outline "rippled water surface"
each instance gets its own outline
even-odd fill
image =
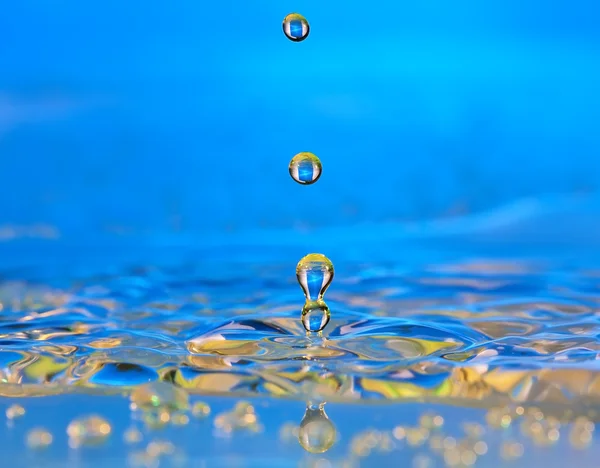
[[[306,334],[299,319],[303,298],[294,274],[295,257],[278,263],[193,261],[172,266],[141,264],[117,267],[108,271],[55,277],[32,270],[7,271],[0,286],[0,391],[7,406],[14,400],[26,407],[29,396],[77,399],[102,414],[101,395],[113,395],[121,401],[137,389],[159,390],[146,384],[163,381],[181,389],[193,398],[212,398],[217,406],[234,396],[231,406],[242,399],[258,398],[278,407],[284,398],[315,410],[317,423],[326,403],[347,415],[362,411],[361,423],[349,422],[344,426],[355,432],[371,427],[379,430],[377,420],[358,408],[379,408],[375,411],[408,413],[396,404],[413,402],[424,413],[430,408],[452,408],[450,419],[466,415],[469,408],[487,408],[487,426],[500,417],[498,427],[515,422],[539,411],[565,429],[577,421],[592,424],[600,413],[599,324],[600,272],[571,263],[520,259],[475,258],[446,261],[422,262],[408,266],[399,262],[336,262],[336,277],[327,295],[333,318],[321,336]],[[452,447],[438,450],[439,457],[432,455],[432,427],[422,443],[430,448],[406,458],[415,466],[472,466],[470,455],[451,455]],[[264,432],[264,426],[240,409],[214,420],[216,429],[254,428],[254,432]],[[313,464],[323,460],[331,466],[342,466],[342,461],[368,467],[370,458],[346,441],[351,458],[304,460]],[[368,451],[390,436],[390,452],[406,438],[397,432],[378,432]],[[326,428],[319,429],[302,443],[327,443]],[[478,466],[495,466],[494,457],[487,459],[472,448]],[[518,456],[503,458],[518,463],[520,438],[513,441]],[[288,466],[272,460],[265,464],[239,466]],[[206,466],[235,466],[215,459]],[[388,424],[390,431],[403,419],[401,414]],[[557,443],[546,429],[544,440]]]

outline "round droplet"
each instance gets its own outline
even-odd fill
[[[296,270],[297,279],[304,293],[306,300],[310,302],[321,300],[332,281],[334,276],[334,270],[332,262],[328,258],[321,254],[309,254],[301,259],[297,265]]]
[[[320,159],[312,153],[308,152],[302,152],[295,155],[290,162],[289,167],[289,172],[292,178],[297,182],[304,185],[309,185],[315,183],[320,178],[322,171],[322,167]]]
[[[329,450],[336,440],[336,431],[335,427],[328,417],[324,410],[324,403],[317,406],[311,406],[307,407],[303,418],[300,424],[298,440],[301,446],[307,451],[311,453],[323,453]]]
[[[330,320],[330,311],[324,300],[320,300],[316,301],[307,301],[303,307],[302,312],[302,323],[307,332],[319,332],[323,330]]]
[[[283,21],[283,31],[287,38],[295,42],[300,42],[304,40],[308,37],[310,31],[310,27],[308,22],[305,17],[299,14],[295,13],[291,13],[286,16]]]

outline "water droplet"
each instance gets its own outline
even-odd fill
[[[334,276],[334,270],[332,262],[328,258],[321,254],[309,254],[300,260],[296,268],[296,273],[297,279],[303,291],[307,301],[316,301],[321,300],[332,281]]]
[[[47,447],[52,443],[53,439],[52,434],[43,428],[34,428],[27,433],[26,439],[26,443],[29,448],[35,450],[43,449]]]
[[[306,331],[311,332],[319,332],[323,330],[330,321],[330,311],[323,299],[318,301],[307,301],[302,309],[302,323]]]
[[[100,416],[93,415],[73,420],[70,422],[67,428],[67,433],[69,437],[69,447],[76,448],[85,445],[94,445],[102,443],[110,434],[112,429],[108,421]]]
[[[308,406],[300,424],[298,440],[301,446],[307,451],[311,453],[323,453],[329,450],[336,440],[336,431],[335,427],[328,417],[324,410],[324,403],[317,406]]]
[[[299,14],[295,13],[291,13],[286,16],[283,21],[283,31],[287,38],[295,42],[300,42],[304,40],[308,37],[310,31],[310,27],[308,22],[305,17]]]
[[[308,152],[301,152],[294,156],[290,162],[289,167],[289,172],[292,178],[297,182],[304,185],[309,185],[315,183],[320,178],[322,171],[322,165],[320,159],[312,153]]]
[[[296,268],[296,273],[297,279],[305,295],[306,302],[302,309],[302,322],[305,329],[309,332],[319,332],[323,330],[330,320],[330,310],[323,300],[323,296],[334,278],[334,270],[332,262],[322,254],[309,254],[300,260]]]

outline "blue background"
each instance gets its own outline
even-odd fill
[[[22,0],[0,2],[0,225],[23,226],[43,223],[42,235],[92,240],[98,235],[190,233],[200,240],[203,234],[271,228],[356,225],[365,222],[403,222],[483,212],[528,197],[594,193],[600,179],[600,93],[600,4],[593,0],[559,2],[507,0],[499,2],[429,0],[425,2],[355,2],[300,0],[142,2],[138,0],[91,2]],[[286,169],[290,158],[299,151],[312,151],[322,158],[324,173],[317,185],[306,187],[293,183]],[[283,17],[294,10],[305,15],[312,26],[309,38],[300,44],[287,40],[280,29]]]

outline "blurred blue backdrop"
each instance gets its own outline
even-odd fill
[[[525,197],[595,192],[600,182],[600,27],[600,4],[595,0],[546,2],[541,0],[392,2],[355,2],[300,0],[142,2],[138,0],[91,2],[37,0],[3,1],[0,21],[0,226],[46,225],[48,235],[91,236],[100,233],[213,232],[301,226],[334,226],[370,222],[418,220],[481,212]],[[291,157],[302,150],[320,155],[325,170],[318,184],[302,188],[291,180],[286,168]],[[288,41],[280,30],[283,17],[294,10],[305,15],[311,24],[311,36],[301,44]]]

